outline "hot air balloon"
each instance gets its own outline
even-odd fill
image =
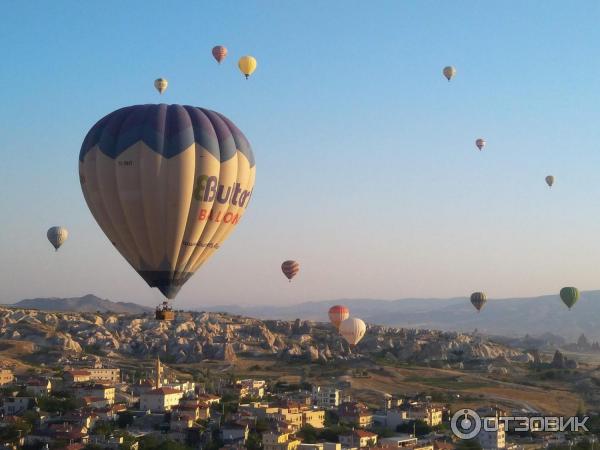
[[[452,66],[448,66],[443,68],[443,74],[449,82],[456,74],[456,69]]]
[[[299,263],[295,261],[291,260],[287,260],[282,263],[281,268],[281,269],[284,274],[288,279],[291,283],[292,278],[294,278],[299,271]]]
[[[255,58],[251,56],[242,56],[238,62],[238,66],[240,70],[245,76],[246,79],[255,71],[257,66],[257,62]]]
[[[228,52],[226,47],[219,45],[212,48],[212,54],[216,61],[220,64],[224,60],[227,55]]]
[[[342,321],[339,327],[339,331],[343,338],[347,341],[350,346],[354,346],[362,339],[366,332],[366,327],[365,322],[358,318],[349,318]]]
[[[486,143],[485,139],[479,138],[475,141],[475,143],[477,147],[480,151],[485,147]]]
[[[54,247],[56,252],[68,238],[68,231],[66,228],[59,226],[54,226],[49,228],[47,232],[47,238]]]
[[[166,90],[168,86],[168,82],[166,79],[162,78],[159,78],[154,81],[154,86],[161,95],[165,90]]]
[[[346,306],[340,305],[334,305],[329,309],[328,314],[331,323],[338,329],[339,329],[341,322],[345,320],[349,317],[349,310]]]
[[[579,298],[579,292],[577,288],[573,287],[565,287],[560,290],[560,297],[565,305],[570,309],[572,308]]]
[[[251,198],[255,177],[255,160],[250,144],[240,130],[227,118],[216,112],[197,107],[161,104],[129,106],[110,113],[95,124],[88,133],[82,145],[79,160],[80,182],[86,202],[98,224],[119,252],[149,285],[157,288],[169,299],[173,299],[183,285],[194,273],[220,247],[242,218]]]
[[[478,312],[482,309],[487,300],[485,293],[481,292],[476,292],[472,294],[471,293],[470,300],[472,304],[475,308],[476,308]]]
[[[550,175],[549,175],[545,177],[545,180],[547,184],[550,188],[553,186],[554,182],[554,176]]]

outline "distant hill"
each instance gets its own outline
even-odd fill
[[[538,336],[548,333],[561,336],[574,342],[583,332],[589,338],[600,340],[600,328],[597,323],[600,316],[600,291],[587,291],[581,293],[581,297],[576,305],[570,311],[565,307],[557,295],[523,298],[490,299],[481,312],[477,314],[467,298],[379,300],[373,299],[343,299],[328,301],[310,302],[287,306],[272,305],[242,307],[238,305],[211,306],[202,308],[209,311],[219,311],[255,317],[286,319],[300,318],[323,321],[327,319],[327,311],[330,306],[336,304],[345,304],[350,308],[352,315],[362,318],[369,323],[402,327],[459,331],[471,331],[475,329],[490,335],[519,336],[531,335]]]
[[[114,302],[106,299],[102,299],[92,294],[89,294],[82,297],[68,298],[45,298],[25,299],[8,306],[31,309],[35,309],[47,311],[93,312],[99,311],[102,312],[110,312],[132,314],[140,314],[153,310],[149,308],[132,302]]]

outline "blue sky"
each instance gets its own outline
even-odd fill
[[[597,2],[529,1],[412,1],[260,1],[184,2],[130,1],[26,3],[7,3],[0,18],[1,84],[0,132],[2,232],[0,236],[0,303],[35,296],[74,296],[91,292],[104,297],[153,304],[160,300],[108,242],[87,209],[79,185],[76,160],[85,133],[100,117],[124,105],[155,102],[182,103],[212,108],[231,118],[251,141],[257,158],[257,179],[253,198],[244,220],[221,249],[183,288],[176,301],[185,308],[218,303],[273,303],[349,297],[383,298],[460,296],[482,289],[491,297],[534,295],[555,292],[565,284],[587,289],[600,288],[599,196],[600,50],[600,6]],[[44,238],[47,227],[60,224],[70,228],[70,239],[57,255]],[[236,61],[243,53],[256,56],[259,68],[248,82],[237,72]],[[297,259],[303,267],[290,286],[278,270],[282,259]],[[229,47],[227,62],[218,67],[209,52],[216,43]],[[151,85],[158,76],[169,78],[169,90],[160,98]],[[456,65],[458,74],[450,84],[440,75],[443,66]],[[474,140],[483,136],[489,144],[481,154],[475,149]],[[545,175],[554,173],[557,182],[551,192],[544,184]]]

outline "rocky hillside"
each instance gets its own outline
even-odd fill
[[[130,315],[107,313],[62,313],[0,307],[0,340],[31,341],[45,355],[61,355],[89,352],[111,357],[146,358],[157,356],[175,363],[188,363],[208,359],[233,361],[240,356],[266,356],[286,360],[296,359],[326,363],[342,359],[382,356],[395,361],[409,361],[419,363],[465,364],[498,361],[509,363],[513,361],[526,362],[532,360],[531,354],[500,344],[486,341],[482,337],[452,332],[392,328],[380,326],[370,326],[366,336],[355,349],[350,349],[329,324],[305,321],[261,320],[221,313],[181,313],[173,323],[155,321],[152,314]]]
[[[37,309],[47,311],[84,312],[109,312],[129,314],[140,314],[151,311],[153,309],[129,302],[114,302],[106,299],[102,299],[92,294],[89,294],[81,297],[67,298],[43,298],[25,299],[8,306],[19,308],[32,309]]]

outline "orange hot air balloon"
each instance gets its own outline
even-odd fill
[[[212,48],[212,54],[216,61],[220,64],[226,58],[228,51],[226,47],[219,45]]]
[[[288,279],[291,283],[292,278],[294,278],[299,271],[299,263],[295,261],[291,260],[287,260],[282,263],[281,268],[281,269],[284,274]]]
[[[339,330],[340,323],[345,320],[349,317],[349,310],[346,306],[340,305],[334,305],[329,309],[328,314],[331,323]]]

